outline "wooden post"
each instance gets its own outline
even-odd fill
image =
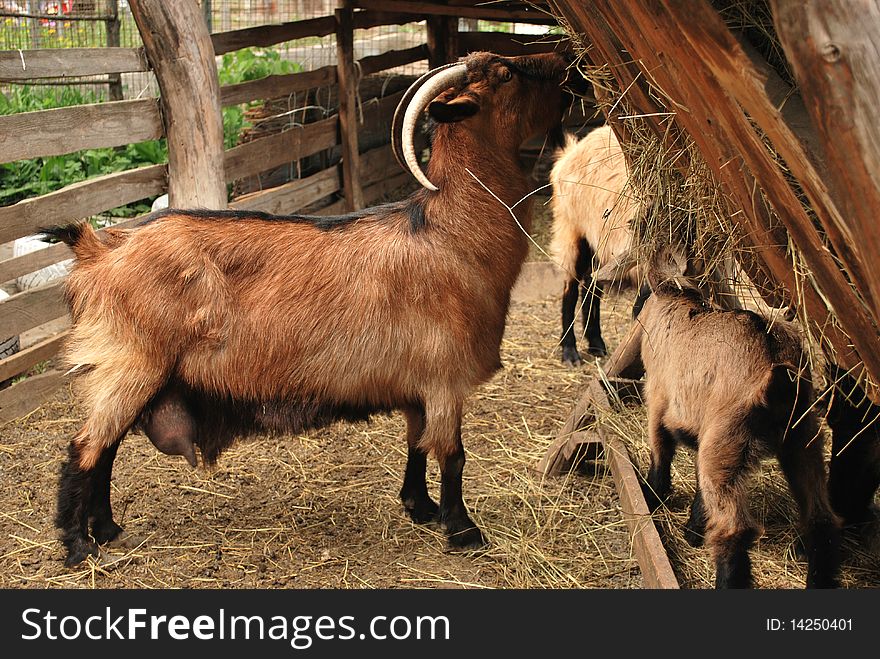
[[[118,47],[121,45],[120,38],[120,23],[118,11],[118,0],[109,0],[108,6],[109,10],[109,14],[108,18],[105,22],[108,47]],[[120,73],[112,73],[108,75],[109,91],[109,97],[111,101],[116,101],[123,100],[123,92]]]
[[[359,77],[355,66],[353,48],[353,10],[348,2],[345,7],[335,10],[337,46],[337,76],[339,88],[339,119],[340,139],[342,151],[343,187],[346,209],[350,211],[364,208],[364,194],[358,176],[359,158],[356,97]]]
[[[156,74],[161,93],[162,112],[169,152],[169,194],[171,207],[224,209],[227,205],[227,197],[224,166],[223,131],[219,87],[212,43],[200,9],[195,0],[169,3],[161,0],[129,0],[132,12],[142,38],[148,58]]]
[[[458,55],[458,18],[447,16],[432,16],[426,17],[427,31],[427,41],[429,52],[429,68],[434,68],[456,60]]]
[[[873,309],[875,319],[880,319],[880,273],[877,268],[880,251],[880,227],[877,222],[880,211],[880,185],[876,179],[880,166],[880,129],[876,116],[880,95],[880,68],[877,58],[880,35],[880,9],[876,2],[808,3],[772,0],[774,22],[780,41],[797,80],[806,106],[820,137],[827,160],[828,183],[837,206],[841,211],[843,227],[851,236],[848,246],[864,267],[868,290],[860,291]],[[880,378],[880,373],[873,371],[874,378]]]

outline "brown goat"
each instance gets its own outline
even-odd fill
[[[459,428],[465,398],[501,366],[499,351],[511,290],[527,252],[526,238],[506,208],[484,190],[480,181],[510,206],[525,196],[531,186],[517,156],[523,141],[558,127],[566,102],[563,86],[568,60],[557,54],[508,58],[477,52],[462,63],[427,74],[414,85],[395,118],[395,149],[426,187],[406,200],[339,217],[273,216],[255,212],[163,211],[128,236],[104,244],[88,225],[49,230],[72,246],[78,260],[65,288],[74,323],[66,359],[77,367],[88,420],[71,443],[59,486],[57,518],[70,565],[79,562],[122,531],[112,518],[109,495],[111,467],[120,441],[137,424],[161,450],[195,459],[193,444],[209,464],[237,437],[257,432],[298,432],[337,421],[365,419],[372,413],[402,410],[407,420],[408,459],[400,498],[414,522],[439,519],[453,547],[468,548],[485,544],[481,532],[468,516],[460,491],[465,457]],[[436,123],[427,180],[417,167],[410,135],[425,106]],[[440,506],[428,496],[425,474],[427,453],[435,455],[441,470]],[[526,202],[515,207],[518,220],[528,228],[531,210]]]
[[[823,437],[812,409],[813,390],[800,335],[784,320],[773,324],[754,312],[721,310],[710,307],[689,280],[679,277],[663,279],[661,267],[648,272],[653,293],[644,305],[638,320],[642,327],[641,354],[646,376],[646,396],[651,463],[645,496],[653,510],[671,490],[671,464],[678,441],[696,448],[697,488],[685,534],[690,544],[699,545],[704,537],[716,563],[716,588],[751,586],[751,568],[748,550],[761,531],[748,511],[748,478],[764,455],[777,456],[799,509],[808,557],[807,587],[833,587],[837,585],[839,523],[829,503],[823,455]]]

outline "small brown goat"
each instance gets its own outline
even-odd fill
[[[571,135],[549,174],[552,187],[553,237],[550,249],[567,276],[562,299],[562,362],[574,366],[583,363],[577,348],[574,328],[576,307],[581,296],[584,333],[588,341],[588,353],[600,357],[606,355],[606,346],[601,334],[600,305],[604,285],[590,277],[594,271],[623,259],[631,251],[633,236],[631,223],[644,217],[645,205],[629,189],[629,175],[623,151],[611,127],[606,125],[595,129],[578,141]],[[633,264],[611,282],[623,289],[642,284],[639,268]],[[637,306],[644,301],[640,297]]]
[[[376,412],[402,410],[407,420],[408,460],[400,499],[416,523],[439,518],[453,547],[476,547],[485,542],[462,502],[463,451],[460,428],[463,400],[501,366],[499,351],[511,290],[527,252],[526,238],[506,208],[484,190],[480,181],[510,206],[525,196],[531,186],[517,156],[522,142],[558,127],[566,104],[567,58],[556,54],[507,58],[476,52],[464,62],[430,72],[414,85],[395,117],[394,148],[426,188],[403,201],[339,217],[273,216],[255,212],[163,211],[128,236],[103,243],[87,224],[52,231],[72,247],[78,260],[65,289],[74,320],[66,358],[79,368],[87,421],[71,443],[59,486],[57,522],[67,550],[67,564],[76,564],[120,533],[109,506],[110,473],[116,450],[127,431],[138,424],[161,450],[194,458],[193,444],[210,463],[237,437],[256,432],[297,432],[339,420],[361,420]],[[411,135],[425,106],[436,123],[427,178],[418,170]],[[424,471],[429,451],[442,469],[439,507],[428,495]],[[516,206],[517,219],[528,228],[531,211],[526,203]]]
[[[653,510],[671,491],[671,464],[678,441],[696,448],[697,488],[685,534],[690,544],[701,545],[704,535],[716,565],[716,588],[751,586],[751,568],[748,550],[761,531],[748,510],[748,478],[762,456],[776,455],[798,505],[808,558],[807,587],[833,587],[837,585],[839,523],[830,506],[823,455],[823,437],[812,409],[813,391],[801,338],[794,328],[783,321],[771,324],[756,312],[720,310],[710,307],[689,280],[676,276],[667,279],[669,271],[662,259],[659,267],[652,266],[648,276],[653,291],[638,317],[642,328],[641,354],[646,376],[646,396],[651,463],[645,496]]]

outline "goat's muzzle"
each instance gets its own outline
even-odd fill
[[[399,164],[413,175],[422,186],[432,191],[439,190],[426,176],[421,169],[415,152],[414,139],[416,124],[428,104],[442,92],[465,81],[467,73],[466,65],[462,63],[451,63],[430,70],[415,81],[404,94],[395,111],[392,123],[392,149]]]

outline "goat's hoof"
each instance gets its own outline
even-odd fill
[[[488,544],[479,528],[475,525],[457,532],[450,533],[448,537],[448,549],[451,551],[459,551],[478,550],[487,546]]]
[[[564,346],[562,352],[562,361],[564,365],[571,367],[576,367],[582,365],[583,361],[576,348]]]
[[[421,499],[416,499],[411,497],[403,500],[403,504],[406,511],[413,522],[417,524],[424,524],[436,521],[439,517],[439,507],[433,500],[428,497]]]
[[[76,567],[90,556],[99,557],[99,547],[94,541],[78,538],[71,542],[67,546],[67,555],[64,562],[65,567],[70,568]]]
[[[128,533],[123,530],[123,531],[106,545],[110,548],[117,549],[131,550],[137,548],[145,542],[145,537]]]
[[[97,544],[100,545],[113,541],[118,538],[123,531],[122,527],[117,524],[111,519],[110,520],[93,523],[92,534]]]
[[[588,348],[588,353],[592,356],[603,358],[607,355],[607,348],[602,338],[591,342]]]
[[[699,528],[696,524],[692,524],[690,521],[685,524],[683,532],[684,538],[691,547],[697,548],[703,546],[704,542],[704,528]]]

